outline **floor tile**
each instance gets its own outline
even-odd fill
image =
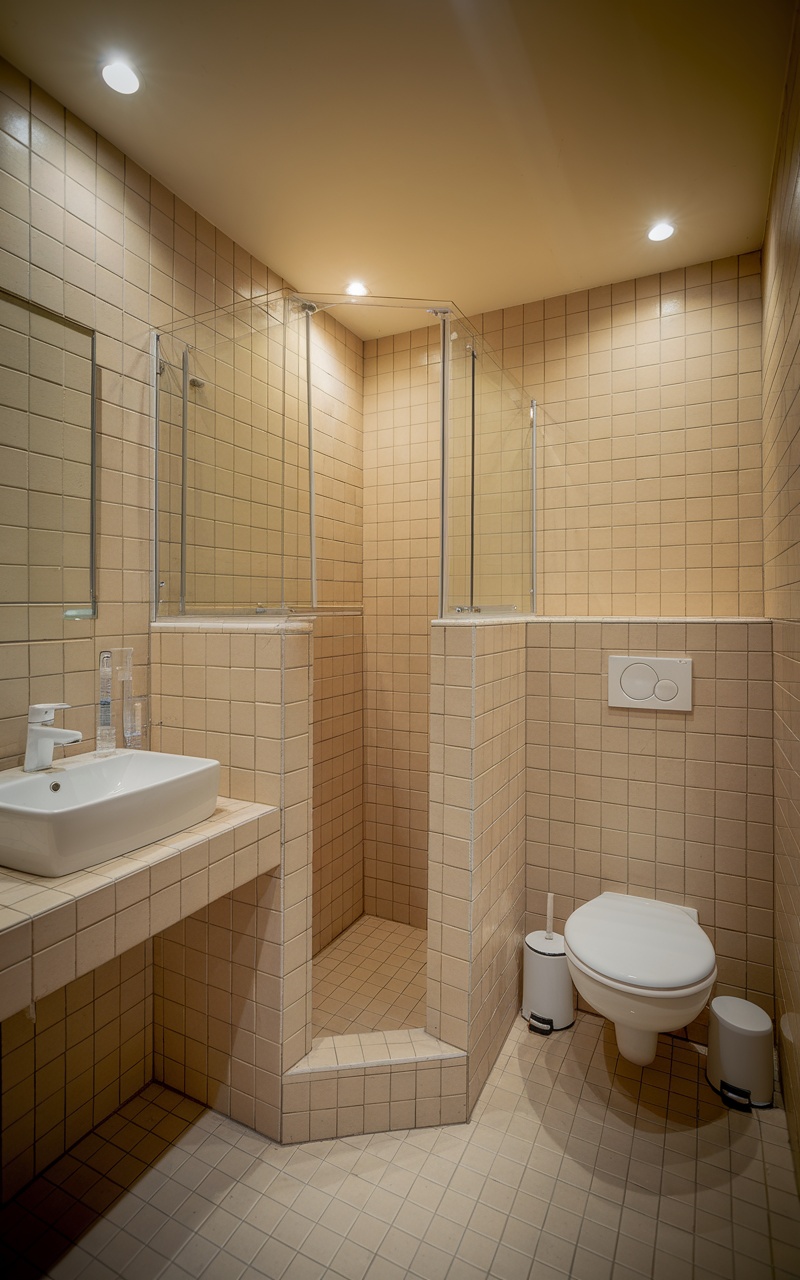
[[[365,914],[313,959],[313,1034],[315,1038],[425,1027],[427,1001],[427,931]]]
[[[548,1039],[531,1036],[521,1020],[512,1028],[469,1124],[281,1147],[159,1085],[150,1085],[0,1211],[0,1264],[4,1280],[188,1280],[315,1280],[323,1275],[344,1280],[481,1280],[674,1280],[788,1280],[797,1275],[800,1213],[782,1107],[746,1115],[726,1111],[705,1081],[703,1050],[663,1037],[655,1065],[642,1071],[618,1058],[611,1029],[594,1017],[580,1015],[574,1027]],[[146,1140],[168,1135],[167,1147]],[[129,1154],[149,1151],[148,1164]]]

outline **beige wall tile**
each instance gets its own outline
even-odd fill
[[[793,320],[797,304],[797,284],[793,270],[794,232],[798,211],[797,183],[800,160],[797,138],[800,103],[800,71],[798,67],[798,44],[795,38],[789,67],[787,94],[776,162],[764,253],[763,439],[764,584],[766,610],[774,617],[775,795],[775,962],[779,1043],[783,1081],[796,1166],[800,1169],[800,1059],[793,1021],[800,997],[800,820],[796,802],[800,764],[797,752],[798,726],[797,708],[798,626],[800,607],[797,591],[798,539],[798,504],[790,481],[790,459],[797,442],[800,420],[792,383],[798,355],[798,339]],[[770,904],[765,896],[759,909],[748,907],[746,919],[765,932],[770,926]]]
[[[766,951],[772,928],[772,836],[769,795],[772,740],[769,720],[750,722],[745,708],[770,701],[771,686],[762,663],[772,623],[660,623],[652,636],[638,624],[578,622],[566,625],[544,621],[528,623],[528,931],[544,918],[546,892],[554,892],[558,928],[576,906],[605,890],[638,893],[694,906],[717,951],[720,981],[716,992],[752,999],[774,1015],[773,983]],[[696,705],[692,712],[671,714],[608,708],[605,675],[609,653],[639,651],[646,647],[661,655],[678,652],[693,658]],[[585,653],[602,674],[563,698],[563,668],[580,667]],[[731,718],[730,701],[743,703],[744,714]],[[749,760],[763,762],[763,769],[749,766]]]

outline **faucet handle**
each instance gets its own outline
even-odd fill
[[[55,710],[64,709],[68,709],[71,704],[48,702],[50,703],[32,704],[29,707],[28,718],[28,724],[49,724],[53,723]]]

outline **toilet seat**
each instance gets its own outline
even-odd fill
[[[607,985],[632,994],[647,992],[656,997],[668,997],[680,992],[686,995],[703,988],[716,973],[715,953],[711,942],[687,910],[677,905],[621,894],[606,892],[575,910],[567,920],[564,933],[566,953],[579,970]]]

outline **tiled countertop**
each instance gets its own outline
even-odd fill
[[[220,797],[213,816],[174,836],[80,872],[56,878],[46,878],[0,868],[0,1021],[156,934],[280,863],[279,809]]]

